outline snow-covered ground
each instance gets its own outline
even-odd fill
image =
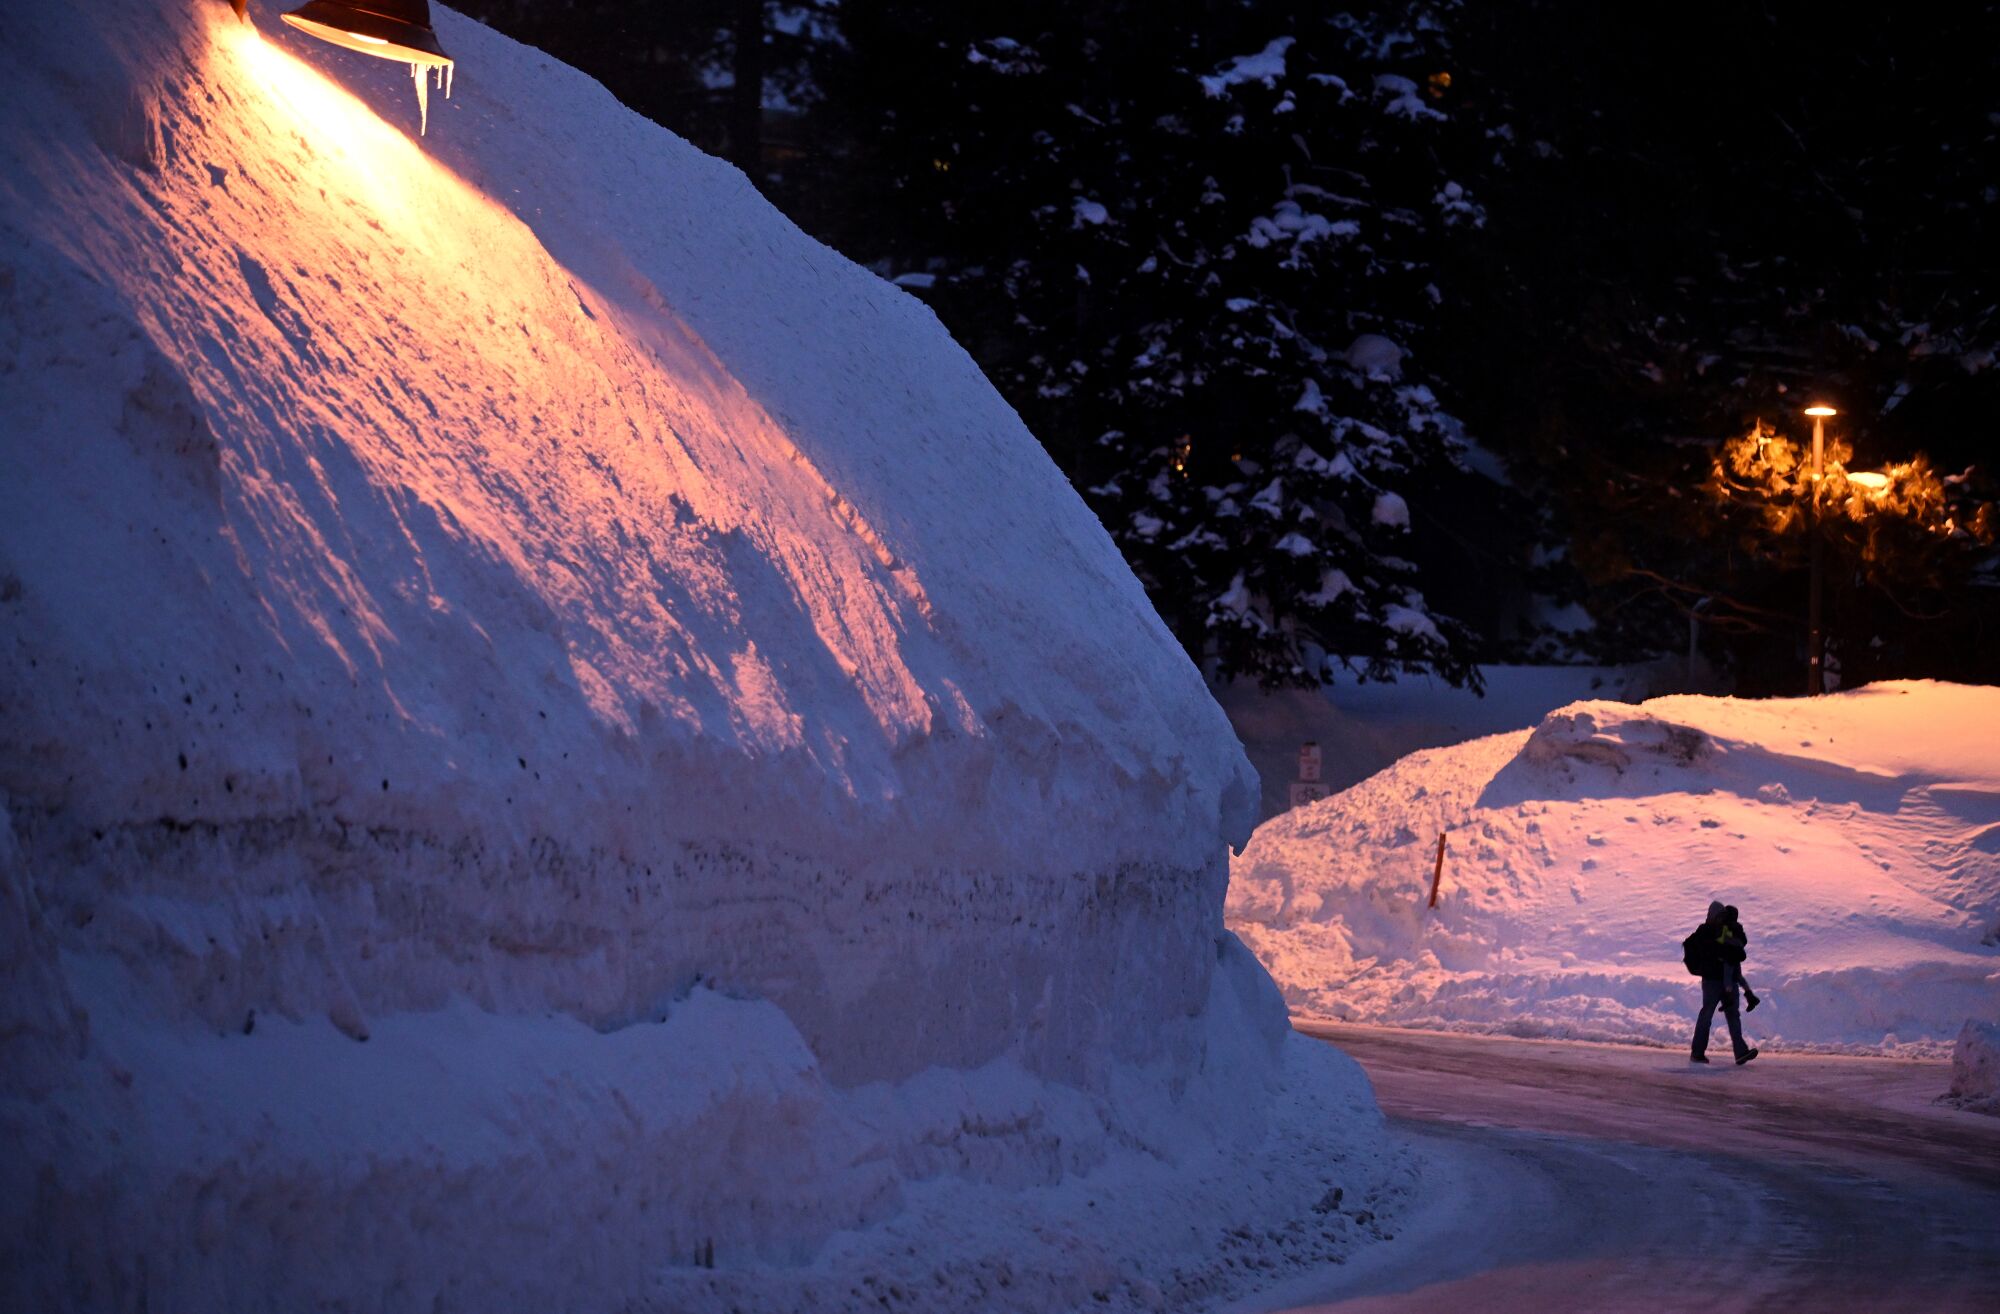
[[[1594,702],[1559,709],[1528,730],[1417,753],[1339,795],[1266,822],[1233,864],[1227,918],[1278,980],[1296,1014],[1445,1028],[1686,1044],[1699,986],[1681,965],[1679,944],[1713,898],[1737,905],[1750,936],[1748,978],[1765,1000],[1746,1020],[1754,1043],[1793,1048],[1912,1048],[1942,1056],[1967,1018],[2000,1018],[2000,689],[1899,681],[1816,699],[1756,701],[1679,696],[1634,705]],[[1440,832],[1448,835],[1440,905],[1425,907]]]
[[[657,1298],[661,1308],[1143,1308],[1242,1289],[1275,1264],[1346,1254],[1370,1229],[1312,1210],[1336,1184],[1384,1217],[1409,1182],[1355,1067],[1291,1036],[1271,983],[1221,925],[1227,843],[1248,835],[1258,786],[1223,717],[1103,531],[999,396],[920,302],[803,237],[735,172],[631,114],[575,71],[433,6],[458,77],[420,141],[407,72],[205,2],[97,0],[11,9],[0,53],[0,1154],[0,1303],[10,1308],[592,1309]]]
[[[1963,1107],[1980,1112],[2000,1114],[2000,1023],[1969,1018],[1955,1040],[1952,1056],[1952,1078],[1949,1096]]]

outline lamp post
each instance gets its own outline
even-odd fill
[[[1818,514],[1824,467],[1824,419],[1838,414],[1835,409],[1822,403],[1805,409],[1814,422],[1810,497],[1807,504],[1807,530],[1809,538],[1808,672],[1808,696],[1824,694],[1823,645],[1821,602],[1822,592],[1822,557]]]

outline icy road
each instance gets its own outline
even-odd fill
[[[1321,1311],[1658,1310],[2000,1310],[2000,1121],[1932,1103],[1949,1082],[1949,1064],[1770,1053],[1740,1070],[1723,1058],[1703,1069],[1670,1050],[1314,1025],[1364,1065],[1395,1130],[1413,1140],[1428,1160],[1426,1199],[1388,1241],[1346,1266],[1291,1282],[1235,1309],[1238,1314]]]

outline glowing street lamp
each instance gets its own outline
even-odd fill
[[[310,0],[306,4],[281,16],[285,23],[327,42],[366,54],[416,65],[450,65],[453,61],[445,54],[431,25],[427,0],[363,0],[359,3],[345,3],[340,0]]]
[[[422,133],[427,131],[427,94],[430,76],[435,73],[448,99],[454,62],[443,50],[430,21],[428,0],[312,0],[281,16],[284,23],[321,40],[360,53],[408,64],[419,100]],[[239,16],[246,16],[247,0],[230,0]]]
[[[1810,569],[1808,621],[1808,696],[1818,696],[1824,692],[1822,613],[1821,608],[1822,584],[1821,537],[1818,524],[1818,507],[1824,472],[1824,421],[1837,414],[1836,409],[1823,403],[1807,407],[1804,413],[1813,418],[1813,455],[1811,473],[1811,495],[1807,507]]]
[[[1822,404],[1816,404],[1805,409],[1804,413],[1814,418],[1813,478],[1819,479],[1823,472],[1823,421],[1838,414],[1835,408]]]
[[[1744,545],[1757,555],[1798,566],[1801,530],[1810,564],[1807,605],[1808,697],[1826,691],[1827,643],[1823,618],[1825,555],[1833,551],[1843,577],[1851,555],[1854,584],[1883,592],[1906,614],[1917,617],[1900,598],[1914,591],[1931,594],[1948,589],[1955,578],[2000,538],[2000,521],[1995,504],[1970,502],[1958,487],[1968,476],[1941,477],[1921,453],[1868,470],[1853,469],[1851,445],[1827,434],[1828,420],[1839,412],[1817,401],[1803,412],[1813,420],[1813,446],[1783,435],[1759,419],[1750,430],[1723,442],[1713,455],[1705,491],[1734,518],[1750,513]],[[1693,586],[1658,576],[1664,589],[1692,591]],[[1953,546],[1932,548],[1916,535],[1940,536]]]

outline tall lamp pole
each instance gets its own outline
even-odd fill
[[[1824,648],[1822,626],[1822,555],[1818,513],[1824,466],[1823,420],[1838,413],[1833,407],[1819,404],[1807,408],[1805,412],[1814,421],[1810,497],[1807,504],[1807,528],[1809,539],[1808,674],[1808,696],[1824,694]]]

